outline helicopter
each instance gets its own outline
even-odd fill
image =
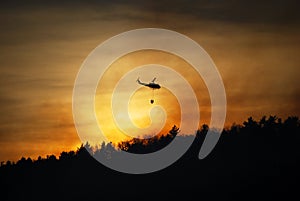
[[[153,97],[154,95],[154,90],[156,89],[160,89],[161,87],[159,84],[155,83],[156,78],[154,78],[151,82],[147,83],[145,83],[141,82],[139,78],[136,80],[138,83],[138,84],[148,87],[152,89],[153,89]],[[150,101],[151,105],[152,104],[154,103],[154,99],[152,98]]]
[[[155,77],[151,82],[147,83],[149,84],[141,82],[138,77],[137,82],[141,85],[143,85],[153,89],[160,89],[161,87],[159,84],[155,83],[154,83],[156,79]]]

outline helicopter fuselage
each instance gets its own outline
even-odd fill
[[[158,84],[154,83],[151,83],[144,85],[153,89],[159,89],[162,87]]]

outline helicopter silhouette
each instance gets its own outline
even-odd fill
[[[143,85],[153,89],[160,89],[161,87],[159,84],[155,83],[154,83],[156,79],[155,77],[151,82],[147,83],[149,84],[141,82],[138,77],[137,82],[141,85]]]
[[[147,83],[144,83],[139,80],[139,77],[136,81],[138,82],[138,84],[148,87],[152,89],[153,89],[153,95],[154,97],[154,90],[156,89],[160,89],[161,87],[159,84],[155,83],[156,78],[154,78],[151,82]],[[150,102],[152,105],[154,102],[154,100],[152,96],[152,100],[151,98]]]

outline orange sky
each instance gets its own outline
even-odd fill
[[[186,35],[200,44],[211,56],[222,76],[226,90],[228,105],[226,125],[230,125],[234,122],[240,123],[251,115],[257,118],[263,115],[276,115],[283,117],[290,115],[300,115],[299,100],[300,95],[299,74],[300,31],[299,26],[300,18],[295,5],[288,1],[283,4],[274,0],[271,7],[266,1],[242,2],[230,1],[212,4],[208,1],[191,1],[187,4],[177,0],[173,1],[171,6],[168,1],[155,2],[151,1],[117,1],[113,4],[105,1],[87,1],[83,3],[77,0],[70,2],[51,1],[40,4],[32,1],[2,4],[0,10],[0,99],[1,103],[0,132],[0,161],[9,160],[16,160],[23,156],[36,158],[38,155],[57,154],[64,150],[75,149],[80,143],[72,118],[72,91],[76,75],[83,61],[92,50],[103,41],[119,33],[137,28],[154,27],[170,29]],[[131,54],[130,65],[156,61],[174,68],[181,63],[177,58],[164,59],[172,56],[159,53],[145,53],[142,60]],[[206,95],[201,96],[201,119],[205,122],[209,116],[209,100]],[[141,89],[132,100],[134,105],[138,104],[146,89]],[[161,95],[171,97],[168,92],[162,90]],[[187,77],[191,74],[188,70],[183,70]],[[204,84],[201,92],[207,93]],[[177,107],[172,104],[171,110]],[[124,61],[119,61],[125,66]]]
[[[110,126],[114,124],[111,108],[112,95],[116,84],[126,73],[136,67],[148,64],[156,64],[170,67],[183,76],[190,84],[193,88],[199,102],[198,106],[201,112],[201,120],[198,125],[205,123],[209,124],[210,120],[210,105],[209,94],[203,81],[196,71],[185,61],[179,57],[172,54],[160,51],[148,50],[144,50],[131,53],[122,57],[112,64],[110,67],[105,73],[99,83],[96,95],[96,114],[98,119],[98,123],[111,141],[117,141],[121,139],[127,139],[124,137],[122,138],[122,132],[118,131],[117,126]],[[151,89],[142,87],[132,96],[129,105],[129,112],[134,123],[141,128],[145,128],[151,124],[149,113],[151,109],[158,105],[164,108],[167,116],[164,128],[162,129],[161,134],[166,134],[170,129],[174,125],[180,126],[180,117],[181,115],[180,106],[174,94],[162,85],[162,89],[156,90],[154,92],[154,96]],[[153,77],[157,77],[157,83],[167,82],[171,85],[177,84],[178,80],[162,80],[164,77],[159,77],[161,73],[156,71],[151,75],[139,74],[140,78],[147,83],[151,81]],[[122,93],[128,93],[128,87],[124,86],[122,88]],[[133,77],[131,85],[138,85],[135,81],[137,77]],[[197,108],[186,108],[188,113],[190,113]],[[155,99],[155,103],[152,106],[149,102],[151,98]],[[150,80],[145,80],[145,78],[150,78]]]

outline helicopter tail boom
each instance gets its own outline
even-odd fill
[[[141,82],[139,79],[139,78],[135,81],[142,85],[146,86],[146,83]]]

